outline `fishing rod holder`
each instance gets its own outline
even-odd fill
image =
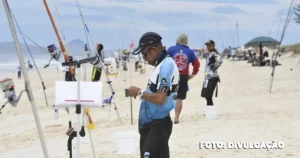
[[[95,57],[91,57],[79,60],[76,60],[67,62],[63,62],[62,65],[63,66],[77,66],[77,68],[80,68],[81,64],[89,63],[94,61],[98,59],[98,58],[96,55]]]
[[[71,121],[69,121],[69,128],[67,132],[66,133],[67,136],[69,136],[67,143],[67,147],[69,152],[69,157],[72,158],[72,141],[76,136],[77,138],[77,131],[75,131],[72,127]],[[83,137],[85,136],[85,131],[83,125],[79,133],[80,136]]]
[[[68,82],[56,81],[55,86],[55,108],[61,108],[72,107],[76,109],[75,111],[77,115],[77,123],[76,132],[71,126],[71,122],[69,122],[69,130],[65,133],[69,136],[68,143],[68,150],[70,154],[70,158],[72,158],[72,141],[75,136],[76,138],[77,158],[79,158],[80,144],[80,136],[83,137],[85,136],[84,123],[81,124],[80,118],[80,114],[84,113],[81,108],[91,107],[95,107],[99,108],[102,107],[102,82],[80,82],[80,70],[81,64],[89,63],[89,62],[93,61],[98,58],[96,57],[87,58],[79,60],[71,60],[68,62],[61,63],[63,67],[70,66],[75,66],[79,69],[78,76],[78,80],[75,82]]]
[[[12,79],[9,79],[7,78],[5,79],[1,81],[0,80],[1,88],[1,89],[4,93],[4,98],[7,98],[7,102],[1,106],[0,110],[0,114],[2,114],[1,110],[4,108],[5,108],[6,104],[8,104],[8,103],[13,107],[17,107],[17,105],[24,91],[25,91],[27,90],[22,90],[19,95],[20,96],[17,96],[15,91],[14,86]],[[28,88],[25,85],[26,89]]]

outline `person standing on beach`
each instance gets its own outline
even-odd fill
[[[18,79],[21,79],[21,67],[20,66],[16,67],[18,68]]]
[[[75,76],[72,75],[69,67],[67,67],[67,69],[65,73],[65,81],[76,81]],[[69,62],[73,62],[73,57],[71,56],[69,56]],[[71,66],[71,67],[75,73],[76,67],[75,66]]]
[[[205,43],[206,47],[207,45],[207,50],[209,51],[209,55],[206,58],[205,76],[203,84],[203,86],[201,94],[202,97],[206,98],[207,103],[206,110],[205,114],[206,118],[217,118],[217,114],[216,107],[213,102],[213,99],[212,99],[214,91],[217,86],[218,82],[220,82],[220,78],[217,69],[221,66],[222,62],[222,58],[219,54],[215,48],[215,42],[212,40],[210,40]],[[218,88],[216,91],[216,95],[217,97],[217,92]]]
[[[103,65],[102,61],[103,57],[102,53],[103,55],[102,51],[104,47],[101,43],[99,44],[97,44],[97,53],[98,59],[93,62],[92,61],[93,66],[92,75],[92,79],[91,77],[92,82],[97,82],[101,79],[102,69],[102,63]]]
[[[227,55],[227,59],[230,59],[232,51],[231,46],[229,46]]]
[[[134,55],[141,53],[144,59],[151,65],[155,67],[153,72],[152,72],[148,81],[146,90],[142,90],[138,87],[132,86],[129,89],[129,94],[134,97],[141,99],[141,105],[140,105],[138,126],[140,135],[140,150],[141,158],[170,158],[169,141],[172,131],[173,124],[170,115],[170,111],[174,109],[176,104],[176,98],[179,79],[179,72],[175,63],[164,48],[161,42],[162,37],[156,33],[152,32],[146,33],[140,38],[139,45],[133,52]]]
[[[182,101],[186,99],[186,95],[188,90],[188,81],[196,76],[199,70],[200,64],[200,63],[193,50],[191,50],[188,46],[188,38],[186,34],[182,34],[177,38],[176,45],[169,48],[168,51],[169,55],[172,57],[176,64],[179,70],[180,76],[179,86],[177,98],[177,102],[175,110],[175,118],[174,122],[175,124],[179,123],[179,116],[181,112],[182,108]],[[192,64],[193,66],[193,71],[191,75],[189,73],[189,65]]]

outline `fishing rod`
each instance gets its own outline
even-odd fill
[[[46,144],[45,142],[43,133],[37,110],[35,103],[33,94],[29,80],[29,78],[25,67],[23,54],[21,50],[17,35],[15,27],[13,22],[12,17],[10,13],[7,0],[3,0],[3,3],[7,17],[12,35],[14,40],[15,46],[17,50],[18,57],[20,62],[21,69],[24,75],[25,87],[25,91],[27,92],[28,98],[31,104],[32,109],[36,124],[40,140],[43,151],[44,156],[45,158],[49,158]]]
[[[45,66],[45,68],[48,67],[52,59],[54,59],[58,61],[60,57],[60,53],[62,52],[64,56],[65,62],[68,62],[73,61],[73,58],[70,57],[72,56],[68,56],[68,53],[62,41],[57,29],[56,25],[54,21],[51,13],[47,3],[46,0],[43,0],[44,4],[45,7],[49,17],[52,25],[54,29],[56,35],[59,42],[59,43],[61,50],[58,54],[56,48],[57,47],[53,44],[48,46],[48,51],[51,53],[52,57],[49,62],[49,64]],[[65,77],[65,81],[66,80],[76,81],[75,76],[75,70],[70,64],[69,67],[69,72],[64,72],[66,73]],[[55,108],[55,117],[57,118],[58,113],[58,109]],[[67,108],[64,109],[69,113],[69,109]],[[68,76],[69,75],[71,76]]]
[[[274,39],[279,40],[277,39],[281,25],[282,21],[281,23],[282,19],[282,17],[283,17],[281,13],[279,20],[277,31],[276,36],[276,38]]]
[[[41,81],[41,82],[43,89],[45,99],[47,107],[49,106],[48,103],[47,95],[46,94],[45,90],[46,88],[43,80],[40,73],[38,68],[36,64],[33,56],[26,41],[24,37],[22,36],[22,38],[30,55],[32,60],[33,60],[33,63],[36,69],[38,74]],[[11,9],[10,8],[8,4],[8,8],[15,22],[19,32],[21,33],[21,35],[23,34],[15,17]]]
[[[82,22],[84,28],[87,28],[85,21],[83,17],[83,16],[82,12],[80,8],[80,4],[78,0],[75,0],[76,5],[80,14]],[[85,37],[86,35],[87,44],[88,48],[91,48],[90,45],[88,36],[87,31],[89,29],[84,29]],[[89,52],[88,57],[92,54],[91,49],[88,49]]]
[[[92,126],[93,123],[92,119],[89,112],[89,109],[85,108],[83,113],[86,117],[83,116],[83,123],[84,121],[84,117],[88,123],[89,121],[89,123],[91,126],[88,126],[89,138],[91,143],[93,155],[93,158],[96,158],[95,149],[94,150],[94,145],[92,137],[91,129],[93,129],[95,128],[93,124]],[[81,13],[80,5],[79,1],[75,0],[76,5],[80,14],[82,22],[84,28],[84,32],[86,37],[87,42],[85,46],[85,51],[89,52],[88,54],[87,52],[87,57],[90,57],[91,55],[92,54],[87,32],[89,31],[86,24],[84,19],[83,16],[82,11]],[[84,71],[85,69],[84,79],[86,82],[86,65],[85,63],[85,67]]]
[[[44,4],[44,5],[46,9],[52,25],[54,29],[56,35],[59,42],[60,47],[62,52],[63,52],[65,61],[68,62],[69,62],[69,58],[68,53],[66,50],[64,45],[59,34],[56,26],[51,13],[47,3],[46,0],[43,0]],[[73,81],[74,79],[75,81],[75,72],[72,67],[73,66],[69,66],[69,72],[71,73]]]
[[[80,126],[80,121],[79,116],[81,109],[79,101],[80,93],[80,87],[79,89],[80,83],[79,84],[80,76],[80,72],[79,70],[78,87],[78,98],[76,106],[76,114],[78,114],[77,119],[77,131],[74,131],[72,127],[71,126],[71,121],[69,121],[69,129],[66,134],[69,136],[68,143],[68,149],[70,153],[70,158],[72,158],[72,139],[77,136],[77,157],[79,157],[79,136],[83,137],[85,136],[84,123],[84,119],[82,125],[80,132],[79,130]],[[59,35],[55,24],[51,14],[48,6],[46,0],[43,0],[50,19],[54,29],[60,45],[61,51],[64,53],[65,63],[61,64],[64,66],[69,66],[69,70],[72,76],[72,81],[75,81],[75,73],[72,67],[71,61],[72,62],[74,67],[75,65],[73,64],[77,62],[70,59],[63,43]],[[51,54],[54,52],[58,52],[56,51],[56,47],[53,43],[53,45],[48,46],[48,50]],[[91,124],[88,125],[88,129],[92,128],[94,124],[93,123],[90,118],[91,123]],[[59,20],[60,18],[59,13],[56,5],[56,1],[54,0],[55,5],[58,16]],[[65,43],[65,37],[63,33],[62,26],[60,20],[59,21],[61,26],[61,30],[63,35],[64,41]],[[49,64],[53,57],[54,58],[59,59],[60,54],[57,56],[53,56],[49,62]],[[86,114],[90,119],[89,113],[88,113],[85,108],[85,112],[82,114]],[[57,116],[58,109],[55,109],[55,113]],[[77,66],[79,69],[81,63],[78,63]],[[69,108],[65,108],[68,113],[69,113]],[[79,105],[79,108],[77,108],[77,105]]]
[[[132,98],[130,95],[130,105],[131,121],[131,125],[133,125],[133,109]],[[132,27],[131,30],[132,42],[134,42],[134,37],[133,28],[134,30],[133,26],[132,21],[133,23],[132,18],[130,22],[130,23]],[[132,66],[129,65],[130,69],[129,67],[130,77],[129,81],[130,79],[130,86],[132,86]],[[131,55],[134,49],[134,43],[131,43],[130,45],[131,53],[130,53]],[[145,68],[145,61],[144,63],[144,70]],[[139,54],[138,57],[139,59]],[[142,71],[141,69],[140,71]],[[129,56],[128,57],[129,59]]]
[[[68,53],[67,49],[68,51],[67,44],[65,36],[63,27],[61,21],[60,16],[60,12],[59,14],[58,8],[56,4],[56,0],[52,0],[54,1],[54,6],[55,6],[58,19],[58,23],[60,24],[60,30],[64,41],[64,45],[66,49],[66,50]]]
[[[54,59],[59,62],[60,57],[61,53],[61,51],[59,51],[58,53],[57,48],[55,44],[51,44],[47,47],[48,49],[48,54],[49,52],[51,54],[51,58],[48,63],[48,64],[43,67],[46,68],[47,68],[50,64],[52,60],[53,59]],[[60,25],[60,29],[63,39],[63,46],[65,47],[66,51],[67,53],[68,51],[68,49],[66,44],[66,40],[63,29],[62,24],[60,19],[60,15],[57,7],[56,2],[57,1],[53,0],[54,2],[55,7],[58,19],[58,21]],[[66,108],[67,112],[69,111]],[[70,61],[70,58],[69,59]]]
[[[237,31],[237,46],[240,47],[239,42],[239,26],[237,21],[236,25]]]
[[[115,92],[111,83],[113,82],[109,80],[108,73],[109,72],[105,71],[106,81],[106,83],[108,83],[111,93],[111,95],[109,101],[110,108],[112,103],[114,104],[114,108],[116,112],[117,117],[120,123],[121,123],[121,118],[119,112],[117,108],[117,105],[113,98],[115,94]],[[99,50],[96,46],[96,56],[98,57],[97,62],[94,62],[94,64],[97,64],[105,70],[104,61],[104,57],[101,52],[101,50]],[[86,30],[86,32],[91,38],[91,35],[88,28],[86,23],[85,22],[82,12],[81,12],[79,0],[76,0],[77,7],[80,13],[82,19],[83,25]],[[109,117],[110,115],[110,110],[109,111]],[[92,38],[91,41],[93,42]]]
[[[75,3],[77,7],[80,14],[84,30],[84,32],[87,42],[85,46],[85,51],[89,53],[86,54],[88,58],[89,57],[92,55],[91,48],[89,41],[89,40],[88,36],[87,31],[89,31],[87,27],[84,19],[83,16],[82,12],[80,8],[80,4],[79,1],[75,0]],[[84,80],[86,80],[86,65],[84,65]]]
[[[268,35],[269,37],[271,33],[276,22],[279,18],[281,19],[281,14],[280,17],[276,17],[278,16],[275,17],[271,26],[271,28],[268,33]],[[280,20],[279,21],[280,23]]]
[[[214,16],[217,26],[219,34],[222,44],[223,51],[224,49],[224,44],[223,39],[220,28],[219,27],[218,21],[216,17],[217,16]]]
[[[294,0],[291,0],[290,6],[285,22],[282,32],[281,37],[278,48],[277,52],[275,56],[274,60],[276,63],[276,60],[280,51],[281,45],[282,42],[287,29],[288,25],[290,21],[290,18],[294,10],[294,7],[292,7],[296,4],[294,4]],[[271,93],[273,84],[274,77],[276,64],[274,63],[273,68],[271,74],[271,79],[269,92]],[[271,64],[273,64],[272,62]]]

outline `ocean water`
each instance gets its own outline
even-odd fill
[[[0,53],[0,73],[13,72],[14,72],[18,71],[18,67],[20,64],[18,56],[18,54],[13,52],[11,53]],[[35,53],[33,52],[32,54],[36,65],[38,68],[42,68],[49,63],[49,61],[51,57],[49,54],[41,53]],[[24,60],[26,68],[28,68],[28,65],[27,63],[30,59],[30,63],[33,64],[33,61],[31,57],[28,53],[24,52],[23,55]],[[48,67],[56,67],[62,62],[64,62],[64,58],[62,54],[59,62],[54,60],[52,60],[50,66]],[[104,53],[104,57],[110,57],[116,54],[113,53],[108,51]],[[73,56],[73,58],[79,60],[85,57],[81,56]]]
[[[18,56],[5,55],[1,55],[0,58],[0,73],[13,72],[19,71],[18,70],[18,66],[20,66],[20,64]],[[34,59],[35,63],[38,68],[42,68],[49,63],[50,57],[44,56],[35,56]],[[56,61],[53,59],[50,64],[49,67],[57,67],[60,63],[64,61],[63,57],[61,57],[60,61]],[[27,63],[29,59],[30,61],[30,62],[34,67],[33,63],[34,65],[33,61],[29,55],[25,55],[24,58],[24,60],[26,68],[28,68],[28,64]],[[73,57],[78,60],[78,59],[82,59],[84,57],[78,56]]]

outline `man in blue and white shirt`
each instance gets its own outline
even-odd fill
[[[141,37],[138,48],[134,50],[133,55],[142,53],[144,59],[151,65],[156,66],[150,76],[145,90],[132,86],[128,89],[131,96],[136,97],[138,96],[142,101],[141,102],[139,116],[140,149],[141,158],[170,158],[168,141],[172,132],[172,128],[173,124],[169,113],[176,107],[177,90],[179,79],[179,71],[173,59],[168,54],[161,42],[161,36],[153,32],[148,32]]]

